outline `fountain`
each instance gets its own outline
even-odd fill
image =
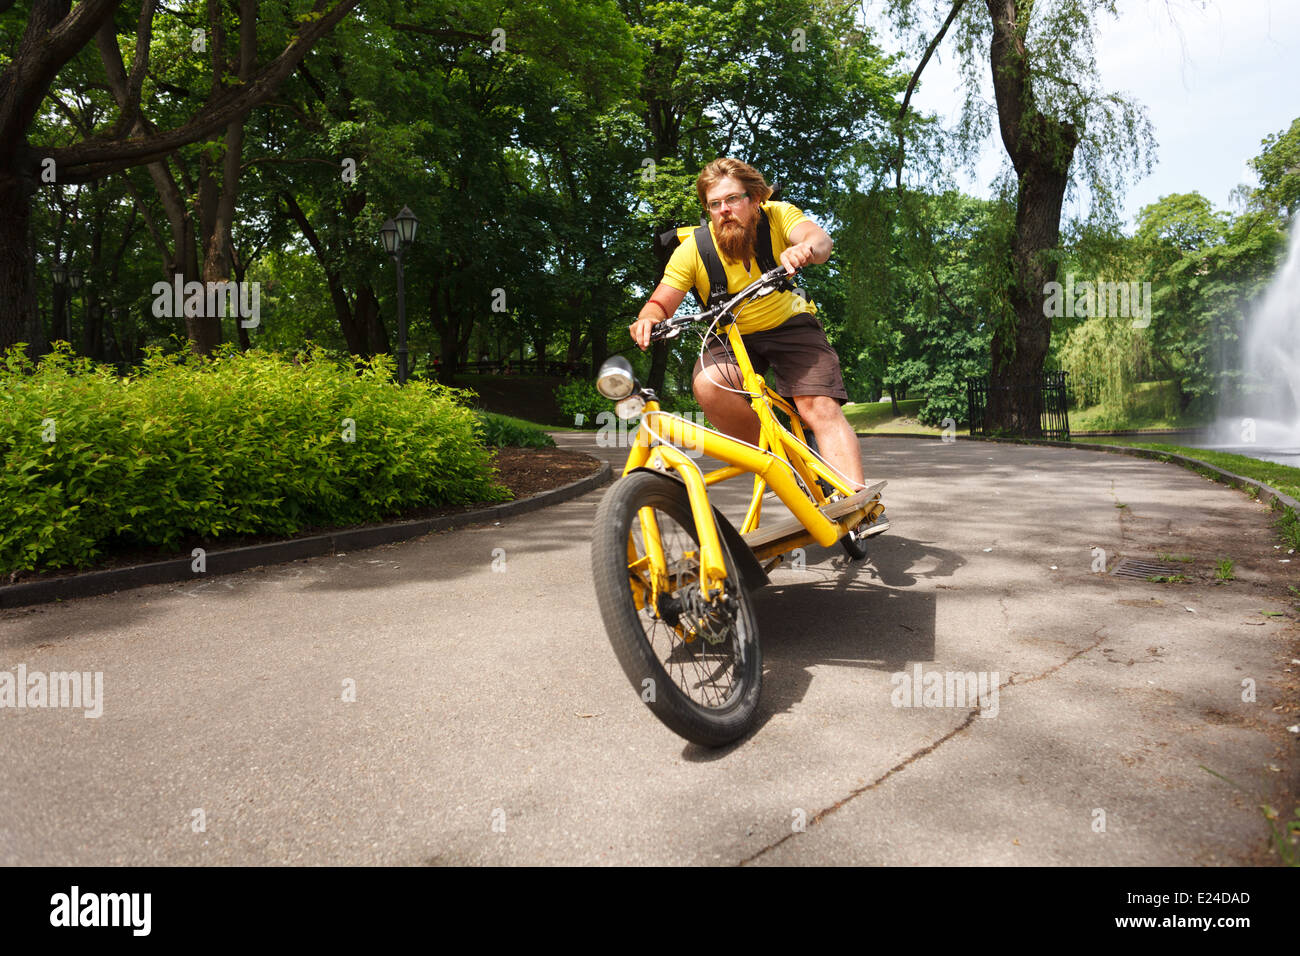
[[[1248,318],[1244,346],[1244,372],[1249,391],[1242,403],[1246,413],[1241,417],[1221,418],[1214,428],[1209,447],[1300,468],[1300,215],[1291,228],[1288,253],[1282,268],[1271,284],[1260,304]]]

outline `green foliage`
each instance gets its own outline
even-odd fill
[[[1226,582],[1230,581],[1234,579],[1234,562],[1230,559],[1223,559],[1218,562],[1215,570],[1216,578],[1221,581]]]
[[[1102,407],[1097,416],[1097,428],[1122,428],[1137,412],[1138,378],[1149,348],[1149,336],[1132,327],[1132,318],[1120,316],[1091,316],[1068,333],[1058,350],[1057,359],[1061,368],[1069,373],[1069,381],[1076,383],[1088,382],[1097,386],[1097,403]]]
[[[1000,203],[984,202],[953,192],[935,196],[907,193],[900,205],[894,205],[893,192],[849,196],[844,204],[846,242],[843,271],[851,276],[846,294],[849,322],[831,337],[841,354],[850,394],[874,399],[882,386],[898,398],[911,397],[924,399],[918,417],[927,425],[938,426],[949,416],[961,425],[967,418],[966,379],[986,375],[992,322],[1003,306],[990,290],[998,288],[997,274],[1005,251],[1005,207]]]
[[[1300,517],[1292,507],[1286,507],[1276,523],[1277,530],[1284,540],[1288,542],[1292,548],[1300,549]]]
[[[880,425],[890,421],[894,418],[892,402],[884,401],[882,402],[850,404],[844,406],[843,410],[846,418],[856,431],[869,431]],[[919,412],[921,400],[912,399],[897,402],[901,416],[914,416]]]
[[[1250,206],[1279,218],[1292,219],[1300,205],[1300,118],[1296,118],[1285,132],[1267,135],[1262,142],[1263,149],[1259,155],[1250,161],[1250,165],[1259,178],[1260,186],[1249,197]]]
[[[540,428],[533,424],[513,417],[485,411],[476,411],[482,425],[482,442],[489,447],[515,447],[538,448],[555,447],[555,440]]]
[[[1271,828],[1275,848],[1284,865],[1291,867],[1300,866],[1300,805],[1295,808],[1292,819],[1285,821],[1279,826],[1278,821],[1279,813],[1267,803],[1260,807]]]
[[[84,565],[113,546],[174,546],[191,539],[213,540],[240,534],[292,535],[307,528],[377,521],[416,507],[502,499],[508,493],[493,484],[490,454],[479,441],[479,422],[454,390],[420,382],[399,389],[392,380],[392,360],[381,356],[358,369],[317,349],[291,358],[277,353],[225,351],[209,360],[151,350],[139,374],[121,379],[104,367],[56,349],[34,366],[18,348],[0,360],[0,456],[5,464],[0,482],[0,572]]]
[[[662,397],[661,406],[664,410],[687,417],[703,413],[702,408],[689,387],[685,387],[679,390],[668,393]]]
[[[598,392],[592,380],[580,379],[556,387],[555,392],[556,403],[567,424],[572,424],[576,427],[593,430],[597,428],[596,418],[599,412],[612,411],[613,403]],[[580,424],[578,418],[579,414],[582,418]]]
[[[1134,274],[1149,277],[1154,292],[1148,351],[1153,375],[1177,382],[1180,409],[1210,413],[1224,400],[1233,401],[1242,387],[1240,341],[1254,301],[1263,294],[1284,253],[1285,235],[1281,222],[1258,212],[1235,217],[1212,211],[1204,198],[1191,194],[1166,197],[1142,210],[1131,252]]]

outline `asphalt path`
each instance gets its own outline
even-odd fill
[[[861,441],[868,477],[889,480],[884,496],[892,525],[861,564],[815,545],[755,596],[766,669],[759,727],[736,746],[710,751],[682,741],[653,719],[617,665],[596,609],[590,566],[590,528],[603,489],[540,512],[379,548],[0,613],[0,670],[102,673],[101,716],[76,707],[0,708],[0,864],[1055,864],[1146,865],[1271,863],[1263,803],[1289,814],[1296,789],[1297,622],[1285,585],[1300,585],[1300,557],[1280,548],[1267,511],[1244,495],[1169,464],[1074,450],[984,443],[872,438]],[[923,687],[930,672],[982,674],[989,691],[981,707],[901,693],[919,669]],[[1097,572],[1098,548],[1109,568],[1121,557],[1168,558],[1191,580],[1164,584]],[[620,465],[627,451],[574,432],[558,440]],[[747,490],[735,481],[719,489],[723,511],[738,518]],[[1234,580],[1217,584],[1212,571],[1221,558],[1234,560]]]

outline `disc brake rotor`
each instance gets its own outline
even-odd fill
[[[714,645],[720,644],[732,637],[735,629],[735,614],[733,604],[725,594],[709,601],[701,592],[697,584],[684,587],[677,597],[681,612],[680,619],[683,626],[708,643]]]

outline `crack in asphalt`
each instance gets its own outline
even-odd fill
[[[814,826],[859,796],[882,785],[888,779],[914,762],[931,753],[947,742],[965,731],[979,715],[982,708],[977,707],[970,711],[962,722],[943,736],[911,754],[871,782],[853,790],[833,804],[820,810],[810,818],[804,831],[793,831],[738,862],[738,866],[746,865]],[[1014,685],[1021,686],[1047,678],[1078,658],[1100,646],[1106,640],[1104,636],[1098,638],[1089,645],[1076,651],[1041,673],[1023,680],[1017,680],[1018,675],[1014,672],[999,686],[998,690]],[[1094,638],[1098,631],[1093,631]]]

